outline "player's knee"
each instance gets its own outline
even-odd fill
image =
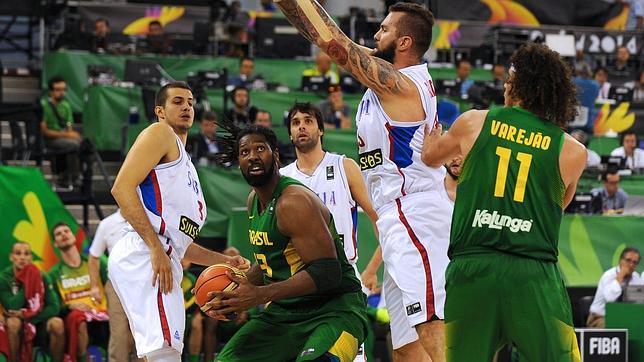
[[[59,337],[64,336],[65,332],[65,328],[63,320],[59,317],[53,317],[48,320],[47,325],[47,331],[50,336],[54,336]]]
[[[6,319],[7,330],[9,334],[18,334],[21,330],[22,325],[22,321],[19,318],[15,317],[10,317]]]

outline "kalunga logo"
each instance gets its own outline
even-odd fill
[[[509,229],[511,232],[516,233],[519,231],[530,232],[534,220],[525,220],[518,218],[514,218],[510,216],[499,214],[496,210],[489,214],[488,210],[483,210],[477,209],[472,225],[472,227],[483,227],[487,226],[488,228],[500,230],[505,227]]]

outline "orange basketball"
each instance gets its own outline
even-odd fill
[[[209,308],[204,309],[204,305],[210,300],[207,293],[214,291],[230,291],[235,289],[239,285],[236,283],[229,279],[225,272],[229,271],[238,277],[245,277],[244,273],[236,268],[226,264],[215,264],[205,269],[199,276],[195,283],[194,292],[197,305],[201,307],[202,311],[206,312]]]

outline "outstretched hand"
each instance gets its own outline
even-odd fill
[[[234,256],[230,257],[226,264],[228,264],[239,269],[244,272],[248,271],[250,268],[251,264],[249,260],[243,257],[238,255],[239,256]]]

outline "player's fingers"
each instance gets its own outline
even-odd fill
[[[173,285],[173,276],[171,270],[166,270],[166,293],[170,293],[172,291]]]
[[[157,280],[159,277],[159,273],[155,270],[153,270],[152,281],[152,286],[155,287],[156,287]],[[161,287],[160,285],[159,287]]]
[[[246,284],[248,283],[247,279],[236,275],[230,271],[226,271],[226,273],[229,279],[239,284]]]

